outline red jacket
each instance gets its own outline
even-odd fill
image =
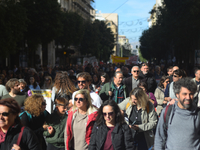
[[[88,118],[86,128],[86,132],[85,139],[87,144],[89,145],[91,133],[92,133],[92,129],[96,120],[97,114],[97,110],[96,110],[92,112],[88,115]],[[69,150],[70,150],[69,143],[73,136],[72,129],[72,122],[74,119],[73,117],[77,110],[74,111],[74,113],[71,109],[69,112],[68,110],[68,117],[66,125],[67,138],[66,141],[66,149]]]

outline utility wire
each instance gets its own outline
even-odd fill
[[[105,19],[113,13],[122,6],[127,2],[130,0],[128,0],[122,4],[116,9],[106,17],[105,18]]]

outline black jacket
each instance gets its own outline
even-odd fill
[[[130,130],[129,126],[125,123],[121,126],[118,124],[117,123],[112,133],[111,133],[113,148],[114,146],[114,150],[132,150],[134,149],[134,145],[133,140],[131,133],[131,128]],[[91,136],[90,142],[88,150],[103,150],[104,144],[107,137],[108,127],[104,124],[97,126],[95,122]]]
[[[20,145],[21,150],[42,150],[39,144],[38,140],[36,136],[33,132],[33,131],[28,128],[29,127],[25,127],[22,135],[21,141],[19,147]],[[20,131],[21,133],[21,128],[22,126],[18,124],[13,127],[11,127],[9,128],[5,138],[5,140],[4,142],[0,144],[0,150],[11,150],[12,146],[17,143],[18,138]]]
[[[145,75],[141,72],[140,71],[139,78],[140,82],[146,82],[148,87],[147,91],[150,92],[154,93],[155,89],[156,89],[157,85],[156,81],[153,75],[149,73],[145,74]]]

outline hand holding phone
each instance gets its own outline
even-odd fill
[[[132,122],[134,123],[131,124],[132,127],[136,122],[136,120]]]

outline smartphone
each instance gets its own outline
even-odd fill
[[[131,125],[132,126],[136,123],[136,119]]]

